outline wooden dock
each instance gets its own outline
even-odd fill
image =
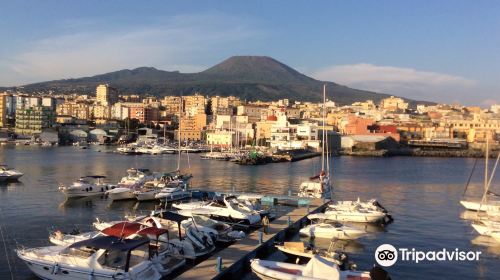
[[[228,279],[232,276],[241,277],[241,273],[242,269],[248,269],[250,259],[254,258],[260,251],[266,250],[273,246],[274,242],[282,239],[288,231],[298,230],[305,221],[308,214],[322,211],[326,207],[326,203],[321,199],[311,199],[308,207],[295,207],[284,213],[277,213],[281,216],[270,223],[269,228],[267,233],[262,234],[262,243],[258,242],[262,229],[253,232],[247,235],[247,237],[237,242],[215,254],[206,260],[191,268],[175,279],[188,280]],[[221,273],[217,273],[217,260],[220,256],[223,269]]]

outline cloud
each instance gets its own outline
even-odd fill
[[[451,103],[455,101],[462,102],[468,102],[469,99],[467,95],[471,95],[477,89],[478,83],[477,81],[458,76],[434,72],[422,71],[410,68],[403,68],[388,66],[381,66],[364,63],[359,64],[341,65],[328,67],[320,69],[310,74],[317,79],[331,81],[346,85],[355,88],[385,93],[402,96],[419,100],[426,100]]]
[[[211,14],[183,15],[171,17],[165,20],[159,19],[149,24],[134,27],[126,26],[104,30],[99,22],[84,24],[85,28],[77,28],[82,25],[78,22],[72,26],[68,23],[67,33],[38,40],[26,46],[25,50],[9,57],[13,58],[0,57],[0,71],[4,74],[0,78],[0,84],[19,84],[37,81],[93,75],[109,71],[142,66],[152,66],[167,70],[178,70],[184,72],[196,72],[207,68],[203,63],[203,59],[214,50],[224,50],[227,46],[241,44],[246,41],[264,35],[261,31],[252,27],[252,22],[248,20],[218,13]]]

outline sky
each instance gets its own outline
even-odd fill
[[[150,66],[165,70],[178,70],[182,72],[197,72],[208,68],[234,55],[263,55],[272,57],[314,78],[330,81],[356,88],[391,94],[420,100],[486,106],[500,101],[500,1],[464,1],[460,0],[420,1],[401,0],[345,1],[180,1],[48,0],[14,1],[0,0],[0,86],[14,86],[49,80],[90,76],[123,69]]]

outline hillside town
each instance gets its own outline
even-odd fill
[[[0,142],[30,145],[47,145],[81,143],[120,144],[136,141],[138,134],[146,134],[160,141],[180,141],[186,145],[193,143],[219,148],[252,146],[265,147],[275,150],[320,149],[322,130],[327,132],[330,150],[352,154],[375,153],[379,151],[401,151],[405,148],[457,150],[481,149],[487,141],[493,148],[500,141],[500,105],[493,105],[489,108],[442,104],[428,105],[422,104],[412,108],[401,98],[392,96],[377,103],[371,100],[340,106],[333,100],[315,103],[284,99],[271,102],[246,101],[233,96],[205,96],[202,92],[186,96],[142,97],[138,95],[122,95],[118,89],[106,84],[97,85],[96,95],[60,94],[27,94],[20,92],[5,92],[0,94]],[[326,120],[323,125],[323,112]]]

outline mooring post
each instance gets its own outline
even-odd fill
[[[307,212],[309,215],[310,211],[310,206],[311,205],[307,204]]]
[[[222,259],[221,257],[217,257],[216,268],[217,273],[221,273],[222,271]]]

